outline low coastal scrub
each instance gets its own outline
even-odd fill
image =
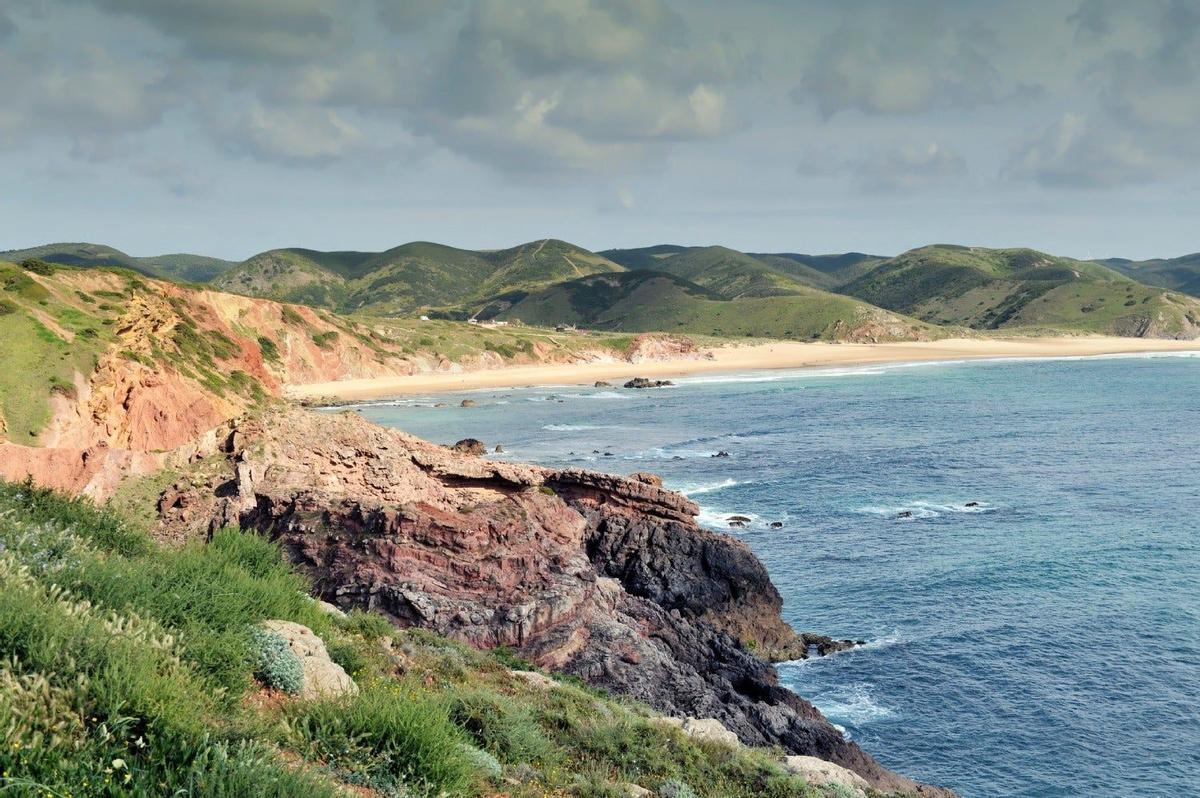
[[[176,548],[161,547],[115,512],[24,484],[0,483],[0,794],[20,796],[159,795],[246,796],[515,796],[625,796],[635,784],[658,796],[807,797],[827,795],[782,769],[772,752],[731,748],[686,737],[677,729],[658,724],[649,710],[558,677],[533,672],[509,651],[479,652],[422,630],[397,630],[382,616],[357,611],[341,616],[321,607],[271,542],[234,529]],[[304,624],[325,641],[330,655],[358,683],[357,692],[307,701],[298,695],[304,674],[286,639],[261,627],[270,618]]]

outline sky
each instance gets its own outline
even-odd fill
[[[5,0],[0,10],[0,250],[63,240],[105,243],[139,256],[184,251],[240,259],[273,247],[379,250],[417,239],[487,249],[553,236],[593,249],[663,244],[721,244],[748,251],[895,253],[929,243],[1032,247],[1073,257],[1171,257],[1200,249],[1200,0],[608,0]]]

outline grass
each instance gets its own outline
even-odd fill
[[[3,415],[9,440],[31,445],[50,418],[49,398],[56,393],[62,395],[73,390],[76,371],[89,375],[110,337],[102,317],[78,309],[73,305],[81,301],[72,294],[68,297],[56,287],[48,288],[33,275],[11,264],[0,263],[0,298],[4,311],[0,313],[0,341],[4,342],[4,369],[0,370],[0,411]],[[46,279],[47,284],[54,286],[53,279]]]
[[[837,338],[844,328],[853,328],[868,309],[856,300],[795,284],[787,294],[728,298],[676,276],[653,272],[639,271],[587,278],[557,285],[525,297],[501,314],[502,318],[518,318],[529,324],[549,325],[566,321],[610,331],[661,331],[732,338],[751,337],[804,340]],[[914,330],[923,326],[913,321],[908,327]]]
[[[0,482],[0,794],[68,796],[152,795],[289,796],[324,798],[362,787],[375,795],[417,798],[440,796],[620,796],[630,783],[666,794],[748,798],[815,798],[826,794],[783,772],[770,752],[700,743],[656,722],[646,709],[563,679],[550,689],[533,687],[506,666],[533,667],[508,652],[482,653],[424,631],[395,629],[381,616],[355,611],[340,619],[322,612],[273,544],[254,535],[230,529],[178,548],[161,548],[112,510],[25,485]],[[310,702],[267,692],[255,679],[264,650],[258,624],[269,617],[295,621],[313,628],[362,688],[354,696]]]

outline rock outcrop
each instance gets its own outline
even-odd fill
[[[877,788],[946,795],[887,771],[827,722],[813,706],[778,684],[776,671],[754,651],[802,656],[808,645],[779,618],[780,598],[760,563],[740,541],[698,528],[694,503],[653,483],[573,469],[555,470],[464,456],[397,431],[374,427],[351,412],[331,415],[281,410],[237,424],[223,445],[229,470],[208,484],[167,490],[159,503],[165,529],[191,528],[198,534],[232,523],[277,538],[291,559],[310,575],[318,596],[343,608],[360,607],[382,613],[399,625],[428,628],[479,647],[511,646],[525,659],[643,701],[667,715],[715,720],[748,745],[780,746],[793,754],[814,756],[853,770]]]
[[[268,620],[262,622],[262,627],[280,636],[286,641],[290,650],[299,660],[303,673],[299,695],[302,699],[311,700],[357,694],[358,686],[341,666],[332,661],[327,651],[324,641],[305,625],[285,620]]]

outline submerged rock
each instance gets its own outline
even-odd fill
[[[641,389],[673,386],[675,384],[668,380],[652,380],[642,377],[636,377],[626,382],[623,387],[629,389]]]

